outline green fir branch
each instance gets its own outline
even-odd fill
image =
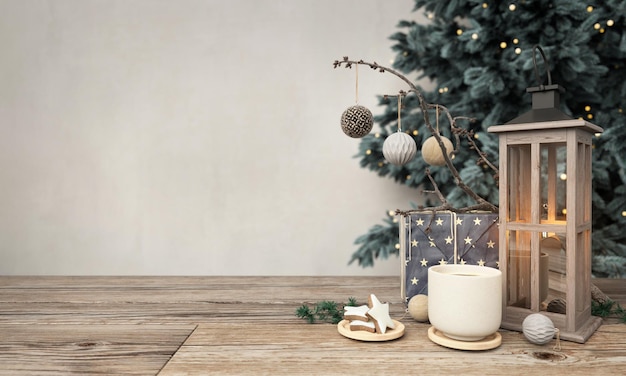
[[[626,310],[618,303],[610,299],[604,302],[600,302],[592,301],[592,315],[604,318],[613,317],[618,318],[621,322],[626,323]]]
[[[333,301],[325,300],[316,303],[313,308],[309,307],[306,303],[296,309],[295,315],[300,318],[307,321],[309,324],[313,324],[317,322],[325,322],[335,324],[339,323],[343,318],[343,308],[346,306],[358,306],[357,301],[354,297],[350,297],[345,305],[337,303]]]

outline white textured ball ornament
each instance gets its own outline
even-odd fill
[[[412,318],[419,322],[428,322],[428,295],[419,294],[414,296],[409,300],[408,307],[408,312]]]
[[[528,341],[534,344],[542,345],[551,341],[557,330],[549,317],[538,313],[527,315],[522,324],[523,335],[526,337]]]
[[[369,133],[373,126],[373,116],[370,110],[363,106],[357,105],[348,108],[344,111],[341,117],[341,127],[344,133],[350,137],[355,138],[359,138],[363,137]]]
[[[400,132],[396,132],[387,137],[383,144],[383,154],[385,159],[389,162],[395,165],[404,165],[413,159],[417,151],[417,146],[414,139],[406,133]]]
[[[445,165],[445,159],[440,146],[435,137],[431,136],[423,143],[421,151],[424,161],[430,165],[435,166],[441,166]],[[441,139],[445,147],[447,154],[449,158],[454,148],[452,143],[447,137],[440,136]]]

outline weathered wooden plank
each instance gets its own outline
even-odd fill
[[[88,302],[97,303],[126,302],[163,302],[178,303],[188,301],[240,302],[277,303],[288,301],[306,301],[322,299],[336,299],[345,300],[356,293],[365,296],[371,292],[389,295],[388,299],[400,300],[400,279],[393,277],[358,277],[345,279],[351,283],[342,286],[338,285],[336,277],[147,277],[40,277],[0,277],[0,301],[11,302],[55,302],[60,301],[76,303]]]
[[[127,374],[145,375],[156,374],[179,348],[196,326],[190,325],[34,325],[0,324],[0,375],[21,375],[108,374],[112,375]]]
[[[492,350],[473,352],[452,350],[435,344],[427,338],[428,325],[405,320],[406,335],[396,341],[373,343],[354,341],[341,336],[334,325],[327,324],[311,325],[240,323],[204,324],[199,326],[181,348],[161,371],[160,376],[216,374],[360,374],[442,374],[487,375],[518,374],[530,372],[579,375],[604,374],[619,374],[623,372],[626,360],[626,325],[606,325],[585,345],[561,341],[562,351],[552,350],[553,343],[541,346],[528,343],[520,332],[501,331],[504,345]],[[606,344],[607,337],[616,339],[610,345]]]
[[[285,301],[309,302],[322,299],[343,300],[350,296],[365,296],[371,292],[384,296],[387,301],[400,301],[400,277],[318,277],[314,276],[290,277],[243,276],[239,277],[102,277],[82,276],[78,277],[46,276],[39,277],[19,276],[0,276],[0,302],[52,302],[59,301],[79,303],[86,302],[101,303],[120,302],[165,302],[178,303],[187,301],[258,302],[279,303]],[[626,304],[623,298],[626,294],[626,279],[594,279],[593,283],[615,300]]]
[[[46,375],[103,373],[108,374],[154,374],[160,369],[197,324],[211,330],[192,335],[170,364],[180,364],[181,368],[168,365],[162,374],[205,374],[212,370],[235,373],[277,373],[276,368],[290,374],[305,373],[351,374],[360,369],[369,374],[379,370],[389,373],[388,365],[406,371],[411,364],[438,365],[437,370],[445,369],[453,373],[464,373],[456,364],[467,364],[477,370],[480,362],[493,362],[494,354],[500,354],[498,372],[512,373],[521,364],[535,364],[533,353],[550,349],[528,344],[520,333],[503,332],[505,342],[501,348],[484,353],[465,353],[439,347],[425,340],[427,327],[405,318],[407,333],[403,339],[385,345],[355,342],[341,337],[331,324],[308,325],[293,315],[298,305],[325,300],[346,301],[351,295],[363,301],[373,292],[382,300],[391,302],[392,317],[399,319],[404,315],[404,307],[400,300],[400,282],[398,277],[49,277],[1,276],[0,284],[0,374],[42,374]],[[624,325],[611,318],[584,345],[562,342],[567,359],[554,360],[548,352],[549,363],[542,359],[542,366],[573,364],[576,359],[576,370],[590,374],[599,369],[610,373],[615,362],[625,365]],[[625,307],[626,286],[624,280],[594,280],[594,284]],[[239,368],[214,368],[220,365],[237,364]]]

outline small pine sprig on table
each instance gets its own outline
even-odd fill
[[[619,318],[621,322],[626,323],[626,309],[620,306],[620,304],[612,300],[608,299],[607,301],[601,302],[592,301],[592,315],[597,316],[604,318],[611,317],[615,317]]]
[[[350,297],[345,305],[337,303],[333,301],[324,300],[319,302],[312,308],[305,304],[296,309],[296,316],[305,320],[311,324],[318,322],[329,322],[333,324],[339,323],[343,318],[343,306],[357,306],[356,298]]]

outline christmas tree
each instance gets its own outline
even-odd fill
[[[474,118],[462,126],[471,132],[476,143],[490,161],[498,162],[498,136],[486,132],[489,126],[503,124],[530,109],[530,97],[525,88],[538,85],[533,60],[533,46],[540,45],[549,60],[552,81],[567,89],[561,96],[561,109],[572,118],[583,118],[604,128],[604,133],[594,139],[593,164],[593,275],[597,277],[626,277],[626,198],[626,2],[621,0],[587,1],[557,0],[482,1],[474,0],[416,0],[414,11],[424,12],[430,22],[399,21],[400,31],[391,36],[397,56],[392,67],[416,81],[428,78],[436,85],[430,91],[418,86],[427,102],[445,105],[451,114]],[[396,131],[398,116],[396,102],[381,97],[380,104],[386,107],[384,113],[375,119],[380,129],[364,137],[359,146],[360,165],[397,182],[421,190],[433,186],[424,172],[428,166],[419,155],[406,165],[398,166],[386,162],[381,151],[386,137]],[[392,213],[355,241],[360,246],[350,261],[363,266],[372,266],[375,259],[398,253],[398,226]],[[460,148],[453,162],[464,182],[482,197],[495,204],[498,200],[497,183],[485,162],[470,148]],[[419,148],[431,134],[425,125],[416,96],[406,96],[402,113],[402,129],[414,138]],[[448,201],[459,207],[472,205],[471,199],[451,181],[450,171],[445,167],[431,168],[431,176]],[[432,204],[436,197],[425,195],[425,204]],[[451,137],[442,126],[442,136]]]

